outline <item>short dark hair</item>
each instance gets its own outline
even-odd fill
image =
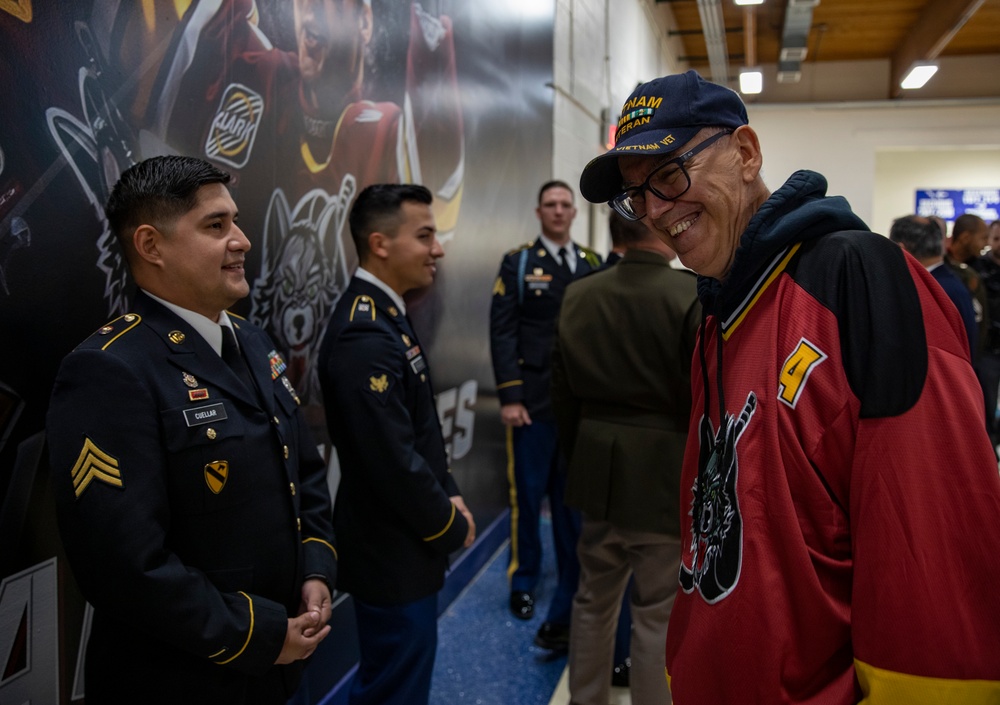
[[[953,240],[966,232],[974,232],[979,229],[981,225],[985,225],[985,221],[980,217],[974,214],[966,213],[957,218],[953,224],[951,236]]]
[[[430,205],[434,199],[431,193],[425,186],[413,184],[373,184],[362,190],[355,200],[350,212],[349,221],[352,238],[357,251],[359,262],[364,263],[370,253],[368,241],[372,232],[380,232],[394,237],[403,219],[401,213],[403,202],[414,202]]]
[[[943,250],[943,235],[937,224],[932,220],[914,215],[909,215],[895,219],[892,224],[889,235],[891,241],[901,244],[910,254],[919,259],[941,255]]]
[[[646,239],[648,232],[645,225],[640,221],[631,221],[626,219],[614,210],[612,210],[609,219],[609,227],[611,239],[613,247],[623,247],[627,248]]]
[[[204,185],[215,183],[229,184],[230,174],[201,159],[187,156],[157,156],[142,161],[132,166],[123,173],[113,188],[105,207],[105,213],[111,230],[119,240],[127,259],[131,261],[131,235],[140,225],[149,224],[160,229],[166,229],[178,218],[194,208],[197,202],[197,191]]]
[[[574,189],[565,182],[561,180],[550,180],[542,185],[538,192],[538,203],[541,204],[543,195],[547,190],[554,188],[564,188],[572,194],[570,195],[575,197]]]

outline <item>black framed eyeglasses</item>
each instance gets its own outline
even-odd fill
[[[625,219],[635,221],[642,219],[647,214],[646,195],[647,190],[660,199],[666,201],[674,201],[687,192],[691,185],[690,177],[684,166],[690,159],[726,135],[732,134],[733,130],[724,130],[704,140],[680,156],[662,164],[652,171],[641,185],[626,189],[614,197],[608,204]]]

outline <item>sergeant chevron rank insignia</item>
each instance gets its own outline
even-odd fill
[[[92,482],[96,480],[117,488],[123,489],[123,481],[118,460],[102,450],[90,439],[85,437],[84,445],[71,472],[76,497],[79,498]]]
[[[205,465],[204,474],[206,482],[210,490],[215,494],[219,494],[225,485],[228,478],[229,470],[228,461],[221,460],[211,462]]]

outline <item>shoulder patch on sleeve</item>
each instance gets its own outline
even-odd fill
[[[364,389],[373,395],[384,405],[389,397],[389,392],[392,386],[392,379],[385,371],[373,371],[363,383]]]
[[[367,320],[376,321],[376,309],[373,301],[368,295],[358,295],[355,299],[351,307],[351,311],[349,317],[349,321],[353,322],[356,316],[361,320]]]
[[[501,277],[498,276],[494,284],[492,292],[493,295],[504,296],[506,292],[505,285]]]

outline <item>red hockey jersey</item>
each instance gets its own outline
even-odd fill
[[[682,482],[682,583],[668,628],[667,667],[675,704],[806,703],[818,705],[1000,702],[1000,560],[1000,479],[982,418],[982,394],[969,362],[968,344],[954,307],[923,267],[885,238],[867,232],[841,199],[825,198],[825,179],[811,172],[799,172],[765,204],[751,222],[726,282],[700,281],[703,304],[714,313],[704,325],[692,375],[694,408]]]

